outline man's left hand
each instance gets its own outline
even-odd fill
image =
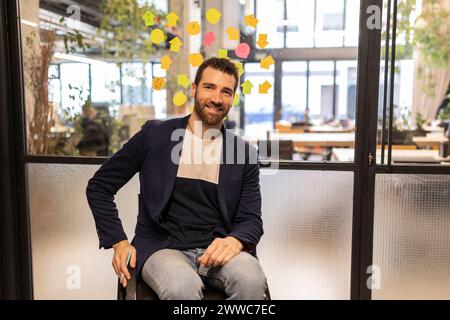
[[[225,238],[216,238],[208,247],[204,253],[199,259],[198,261],[201,265],[205,267],[218,266],[223,266],[228,262],[235,256],[240,253],[243,248],[243,244],[237,239],[233,237],[229,236]]]

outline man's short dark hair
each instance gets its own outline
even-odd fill
[[[206,59],[199,67],[196,74],[195,81],[195,85],[198,86],[201,80],[204,70],[208,67],[215,69],[227,74],[234,76],[235,80],[234,92],[236,92],[237,87],[239,82],[239,73],[235,64],[228,59],[223,58],[211,57],[213,58]]]

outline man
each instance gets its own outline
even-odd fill
[[[150,121],[98,170],[87,186],[87,198],[94,216],[101,247],[114,249],[113,267],[117,275],[124,274],[123,287],[130,276],[126,263],[127,257],[131,251],[131,268],[137,267],[137,273],[158,295],[160,299],[203,299],[202,290],[204,283],[224,290],[230,299],[264,299],[267,286],[263,271],[256,257],[256,245],[263,233],[261,215],[261,200],[256,149],[239,137],[226,130],[222,122],[231,107],[239,79],[238,72],[234,64],[226,59],[212,58],[204,61],[198,69],[191,93],[195,100],[194,110],[189,116],[165,121]],[[140,175],[139,212],[134,239],[131,246],[124,232],[113,200],[116,193],[137,171]],[[178,136],[183,139],[179,143]]]

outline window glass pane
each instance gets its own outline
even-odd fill
[[[307,62],[283,62],[282,67],[282,108],[281,119],[293,122],[304,121],[304,113],[306,109],[307,85]]]
[[[266,131],[273,129],[274,94],[273,86],[274,80],[273,72],[274,68],[272,65],[271,70],[267,70],[260,68],[260,63],[247,63],[245,66],[245,81],[250,81],[253,85],[251,93],[244,95],[245,99],[245,134],[252,137],[264,136]],[[262,85],[266,80],[273,87],[268,90],[268,94],[263,94],[259,93],[259,85]]]
[[[164,88],[164,90],[152,90],[152,105],[154,106],[155,110],[155,114],[156,118],[165,118],[167,115],[166,107],[167,103],[167,92]],[[153,65],[152,63],[153,69],[153,77],[166,77],[166,70],[162,69],[160,63],[154,63]]]
[[[344,15],[344,0],[316,0],[317,9],[316,10],[316,47],[336,47],[343,46]]]
[[[150,103],[150,90],[146,86],[146,76],[144,73],[145,69],[143,63],[126,63],[122,65],[122,85],[123,103],[127,104],[136,105],[136,104],[149,105]]]
[[[333,103],[334,89],[333,85],[334,81],[334,63],[330,61],[313,61],[309,63],[310,70],[308,100],[308,105],[310,113],[312,119],[318,119],[327,120],[333,118]]]
[[[286,36],[286,47],[314,47],[314,1],[308,0],[287,0],[287,12],[288,26]]]
[[[61,79],[62,105],[62,109],[68,111],[71,116],[81,112],[81,108],[82,106],[88,98],[89,94],[89,65],[84,63],[62,63],[60,66]]]
[[[345,43],[344,41],[345,46],[354,47],[358,47],[359,24],[359,12],[360,0],[346,0],[346,10],[345,33]]]
[[[336,64],[336,108],[338,111],[338,118],[342,118],[355,119],[356,105],[356,90],[357,68],[357,61],[338,61]]]
[[[284,48],[284,26],[285,22],[284,17],[284,0],[257,0],[256,7],[256,16],[260,21],[257,27],[257,39],[259,34],[268,34],[269,40],[268,38],[269,43],[266,48]]]
[[[119,104],[121,95],[120,88],[120,68],[116,64],[110,63],[105,63],[100,62],[91,64],[92,102],[107,102],[112,105]]]

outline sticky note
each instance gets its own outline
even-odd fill
[[[179,85],[180,85],[185,88],[188,88],[191,82],[186,74],[180,74],[177,76],[178,84]]]
[[[235,65],[239,73],[239,77],[242,76],[243,72],[244,74],[243,64],[240,62],[235,62]]]
[[[200,24],[196,21],[192,21],[194,22],[190,22],[187,26],[187,31],[189,35],[198,35],[200,33],[201,29]]]
[[[240,58],[245,59],[249,56],[250,52],[250,46],[246,43],[241,43],[236,47],[235,52],[236,56]]]
[[[269,69],[271,65],[272,65],[276,62],[275,61],[270,55],[266,57],[262,59],[261,59],[260,63],[260,67],[265,69]]]
[[[269,43],[267,40],[267,34],[259,34],[258,39],[256,43],[261,49],[265,48]]]
[[[174,27],[177,25],[177,20],[178,22],[179,18],[174,12],[170,12],[166,17],[167,22],[165,26]]]
[[[228,35],[229,40],[239,40],[239,34],[240,36],[239,30],[233,27],[229,27],[226,31],[226,32]]]
[[[165,88],[165,84],[166,84],[165,78],[159,77],[154,77],[152,81],[152,88],[155,90],[161,90]]]
[[[161,58],[161,68],[165,70],[168,70],[169,69],[171,64],[172,64],[172,61],[168,55],[166,55]]]
[[[149,10],[147,10],[143,16],[142,19],[144,19],[145,23],[145,26],[150,26],[154,25],[154,19],[155,15]]]
[[[176,106],[181,106],[187,102],[187,97],[182,91],[179,91],[174,95],[173,100],[173,104]]]
[[[216,40],[214,32],[209,32],[205,34],[203,43],[206,47],[210,47],[212,42]]]
[[[228,50],[224,49],[219,49],[218,52],[218,58],[228,58],[229,60],[228,54]]]
[[[263,82],[265,83],[259,85],[259,93],[262,94],[268,94],[268,90],[273,86],[267,81]]]
[[[235,106],[239,104],[240,100],[240,95],[239,93],[235,93],[235,95],[233,101],[233,106]]]
[[[153,43],[158,44],[164,41],[165,35],[164,37],[164,32],[160,29],[155,29],[151,31],[150,38]]]
[[[259,21],[254,15],[248,15],[244,17],[244,23],[246,26],[250,26],[254,28],[256,28],[257,25]]]
[[[203,61],[203,57],[202,55],[198,53],[194,53],[189,56],[189,62],[193,67],[200,66]]]
[[[175,52],[179,52],[180,48],[180,47],[183,43],[181,41],[178,37],[176,37],[170,41],[170,51]]]
[[[245,82],[241,84],[242,89],[242,93],[245,94],[251,94],[251,91],[253,87],[253,84],[248,80],[245,81]]]
[[[212,8],[208,10],[206,15],[207,21],[211,24],[216,24],[219,22],[222,15],[221,15],[220,11],[215,8]]]

